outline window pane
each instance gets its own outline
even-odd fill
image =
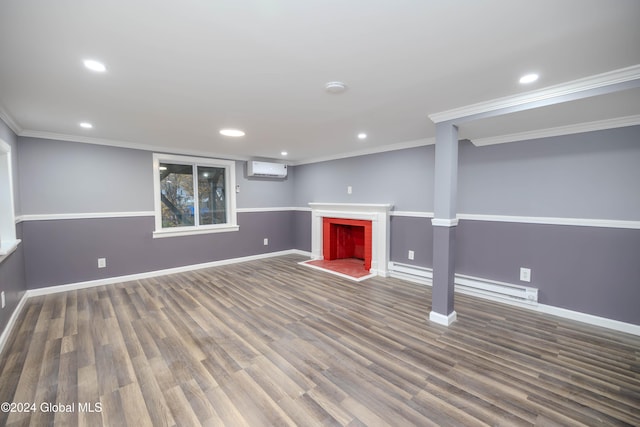
[[[200,221],[200,225],[219,224],[223,224],[227,222],[226,207],[225,184],[225,169],[220,167],[206,167],[198,166],[198,194]]]
[[[193,182],[193,167],[190,165],[185,165],[162,163],[160,165],[160,177],[162,220],[162,228],[173,227],[194,226],[194,205]]]

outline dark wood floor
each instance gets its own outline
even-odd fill
[[[640,338],[457,294],[458,322],[447,328],[428,322],[431,288],[392,279],[373,278],[358,284],[295,264],[299,256],[287,256],[138,281],[68,292],[29,299],[0,360],[0,402],[13,402],[14,412],[0,412],[0,425],[175,426],[346,425],[350,426],[601,425],[640,425]]]

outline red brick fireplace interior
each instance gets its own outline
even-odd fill
[[[350,270],[359,269],[361,274],[368,273],[371,267],[372,246],[372,226],[371,221],[339,218],[335,218],[323,217],[323,253],[324,261],[330,261],[345,260],[341,263],[332,263],[337,270],[346,268]]]

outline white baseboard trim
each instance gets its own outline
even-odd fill
[[[12,332],[18,317],[20,314],[25,304],[28,297],[26,292],[25,292],[18,303],[4,329],[0,337],[0,355],[2,353],[11,333]]]
[[[640,325],[633,324],[602,317],[544,304],[526,304],[504,299],[496,298],[486,295],[467,292],[456,289],[456,292],[466,294],[480,298],[519,307],[584,323],[638,336],[640,336]],[[389,272],[391,277],[400,279],[423,285],[432,286],[432,270],[428,268],[413,266],[401,263],[389,262]]]
[[[428,286],[432,286],[432,269],[389,261],[388,270],[390,277],[396,278]]]
[[[611,319],[574,311],[558,307],[543,304],[539,304],[535,311],[577,321],[591,325],[602,327],[613,330],[638,336],[640,336],[640,325],[637,325]]]
[[[454,322],[457,320],[457,315],[456,311],[453,311],[447,315],[442,314],[432,311],[431,311],[429,315],[429,320],[435,323],[446,326],[450,326]]]
[[[210,262],[147,272],[87,281],[68,284],[58,285],[42,288],[27,290],[26,297],[31,297],[87,288],[124,282],[144,279],[189,271],[238,263],[292,254],[307,256],[311,254],[307,252],[293,249],[283,251],[273,252],[249,256]]]

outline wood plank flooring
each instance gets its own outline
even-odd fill
[[[447,328],[426,321],[431,305],[431,288],[394,279],[376,278],[357,283],[295,264],[304,258],[293,255],[137,281],[68,292],[29,299],[0,360],[0,402],[12,402],[14,412],[0,412],[0,425],[113,426],[321,426],[401,426],[640,425],[640,338],[462,295],[456,295],[457,323]]]

